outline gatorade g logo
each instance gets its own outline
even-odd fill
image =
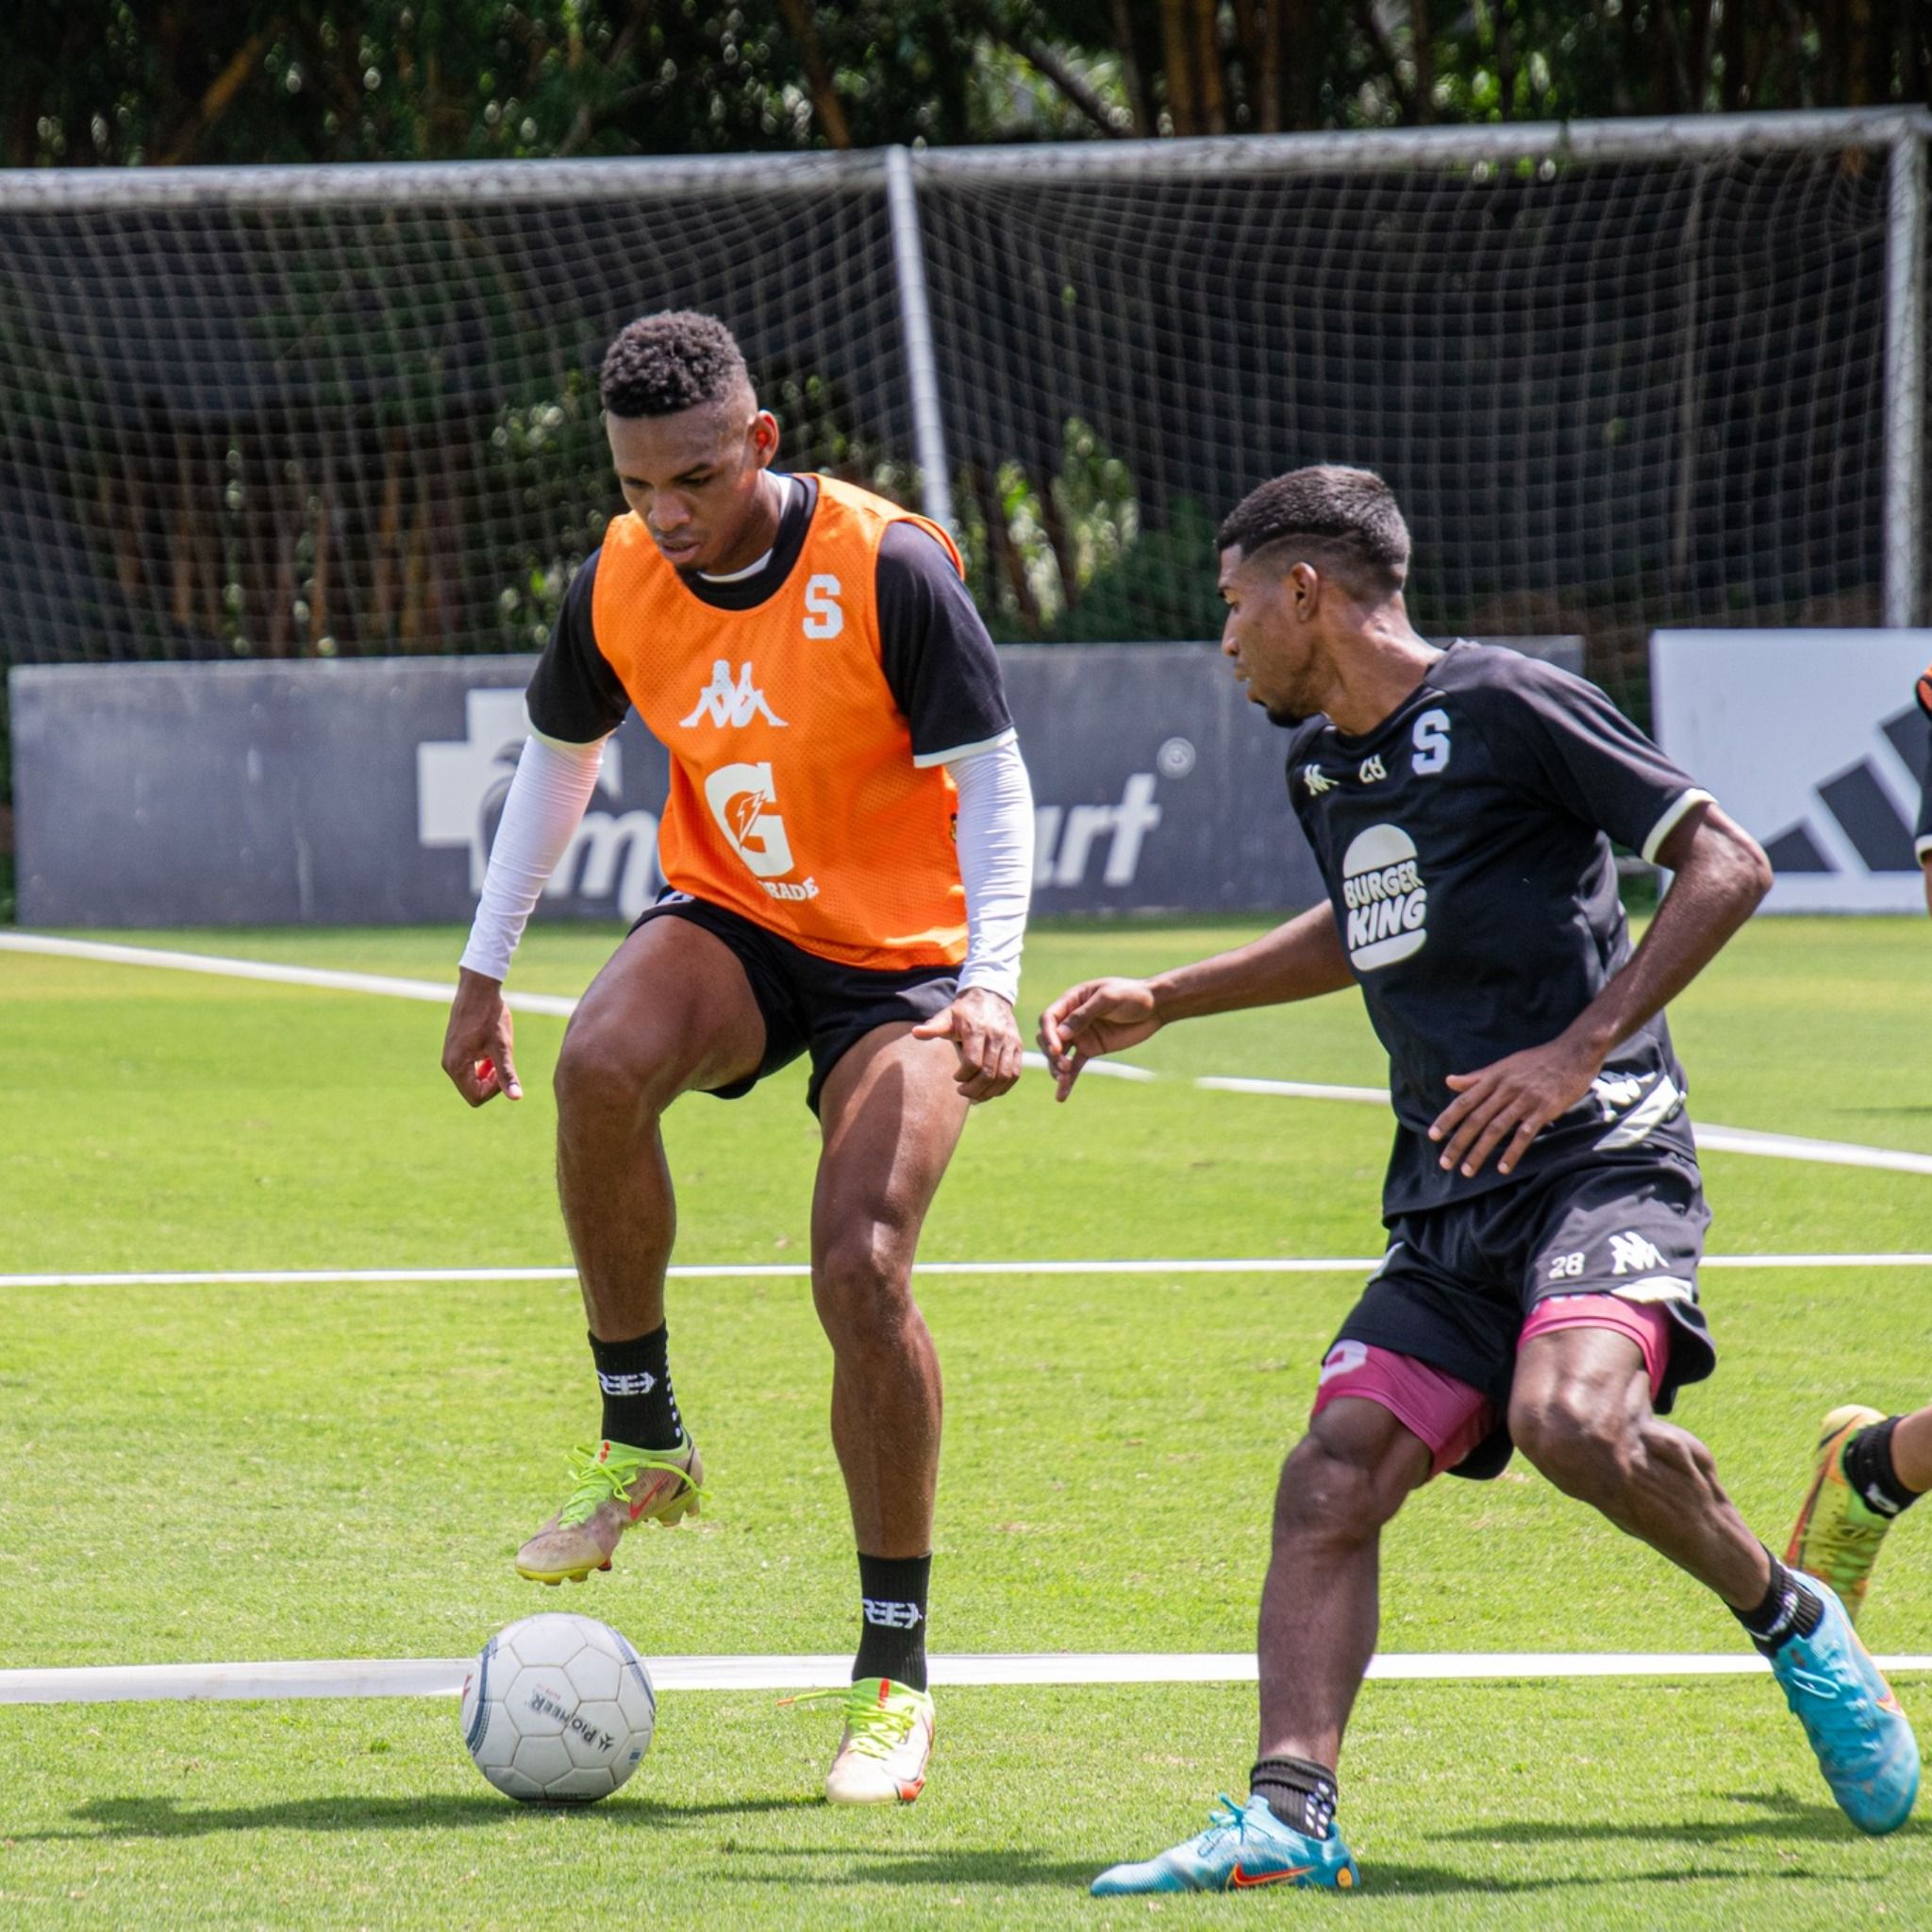
[[[1424,945],[1427,895],[1416,863],[1416,849],[1409,836],[1397,826],[1383,824],[1366,829],[1351,842],[1342,860],[1347,948],[1357,972],[1372,972],[1410,957]]]
[[[793,871],[793,860],[784,823],[774,808],[772,766],[769,762],[728,764],[711,773],[705,781],[705,795],[714,818],[732,847],[753,874],[760,879],[776,879]]]

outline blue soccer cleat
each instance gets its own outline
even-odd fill
[[[1810,1637],[1792,1637],[1769,1660],[1790,1707],[1804,1726],[1833,1796],[1851,1822],[1867,1834],[1882,1835],[1900,1828],[1910,1815],[1920,1782],[1920,1757],[1915,1737],[1894,1693],[1859,1641],[1839,1596],[1815,1579],[1807,1585],[1824,1601],[1824,1617]]]
[[[1244,1808],[1224,1795],[1215,1806],[1208,1830],[1145,1862],[1118,1865],[1102,1874],[1090,1888],[1095,1896],[1242,1890],[1276,1886],[1350,1890],[1359,1883],[1359,1874],[1352,1856],[1332,1826],[1328,1838],[1313,1840],[1279,1823],[1262,1797],[1252,1796]]]

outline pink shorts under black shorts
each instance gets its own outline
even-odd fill
[[[1419,1359],[1374,1345],[1347,1340],[1338,1342],[1324,1359],[1310,1420],[1331,1402],[1343,1397],[1372,1401],[1384,1407],[1430,1449],[1432,1477],[1458,1465],[1503,1424],[1497,1405],[1476,1388]],[[1602,1292],[1549,1296],[1538,1302],[1519,1336],[1518,1348],[1537,1335],[1567,1327],[1607,1328],[1627,1336],[1641,1352],[1654,1401],[1662,1388],[1670,1359],[1672,1320],[1662,1307]]]

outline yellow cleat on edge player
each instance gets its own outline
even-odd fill
[[[1841,1599],[1848,1617],[1856,1624],[1890,1519],[1867,1507],[1848,1482],[1843,1466],[1846,1447],[1858,1431],[1886,1420],[1882,1411],[1860,1405],[1845,1405],[1825,1415],[1815,1452],[1814,1473],[1785,1554],[1785,1561],[1828,1584]]]

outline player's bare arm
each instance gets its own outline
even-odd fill
[[[1062,993],[1041,1015],[1038,1040],[1057,1080],[1057,1099],[1065,1101],[1088,1060],[1132,1047],[1173,1021],[1316,997],[1350,986],[1352,975],[1330,903],[1324,902],[1248,944],[1146,980],[1108,978],[1085,982]]]
[[[1457,1094],[1430,1127],[1430,1140],[1443,1143],[1440,1165],[1474,1176],[1501,1147],[1498,1172],[1509,1174],[1541,1130],[1582,1099],[1614,1048],[1684,990],[1755,910],[1773,882],[1769,861],[1754,839],[1712,803],[1690,810],[1665,841],[1657,857],[1675,877],[1641,945],[1565,1032],[1543,1046],[1514,1054],[1481,1069],[1448,1078]]]
[[[915,1040],[950,1040],[958,1057],[957,1083],[962,1095],[974,1104],[1001,1096],[1013,1088],[1022,1069],[1023,1041],[1011,1005],[998,993],[985,987],[965,988],[949,1008],[913,1028]]]
[[[513,1063],[513,1024],[509,1009],[502,995],[502,982],[463,967],[450,1010],[441,1055],[442,1068],[464,1099],[473,1107],[480,1107],[500,1093],[515,1102],[524,1096]]]

